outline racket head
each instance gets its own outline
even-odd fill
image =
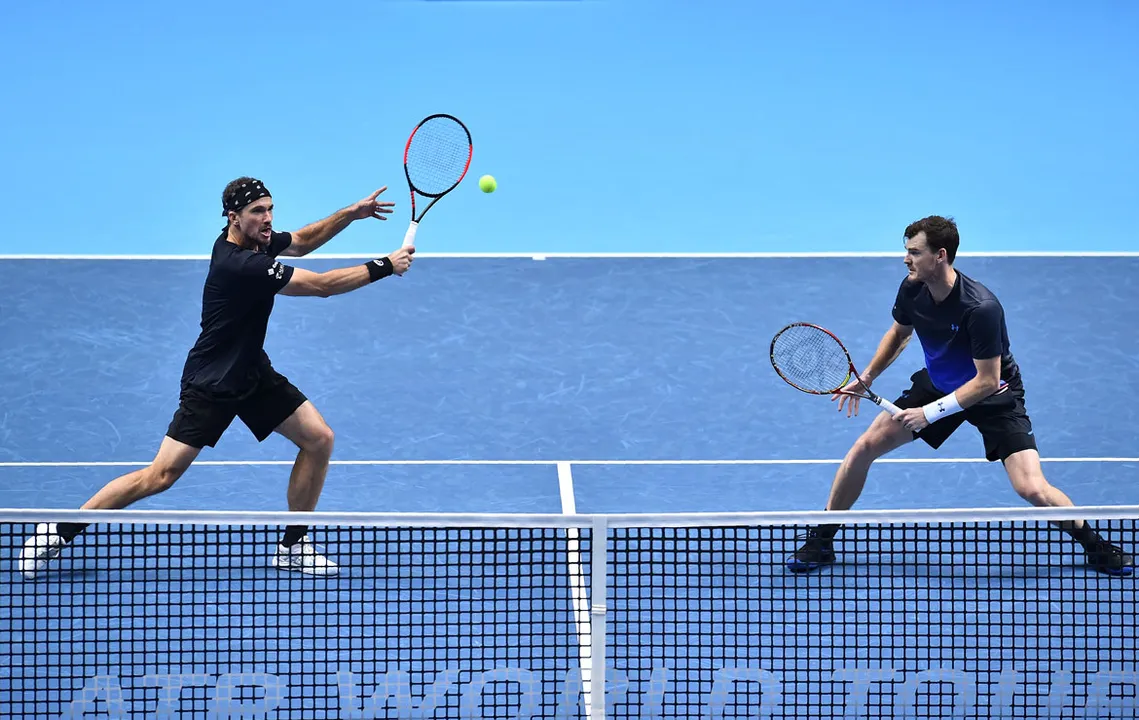
[[[430,198],[439,198],[456,187],[466,175],[473,155],[473,144],[469,131],[461,121],[449,114],[433,114],[420,121],[410,135],[405,146],[404,159],[405,174],[411,191]]]
[[[770,344],[770,361],[777,374],[786,382],[800,391],[817,395],[831,395],[838,392],[856,377],[856,372],[847,350],[838,337],[831,332],[815,324],[798,322],[789,324],[776,333]]]

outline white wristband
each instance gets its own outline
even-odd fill
[[[926,418],[929,423],[933,423],[937,420],[962,411],[963,409],[960,405],[956,397],[954,392],[922,407]]]

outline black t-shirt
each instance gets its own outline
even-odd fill
[[[263,348],[268,322],[276,294],[290,282],[294,268],[274,259],[292,243],[291,233],[273,233],[268,248],[263,251],[248,250],[227,241],[224,230],[214,243],[208,274],[203,285],[201,333],[186,359],[181,384],[195,390],[223,398],[241,398],[253,390],[263,369],[269,367],[269,359]]]
[[[1019,377],[1019,368],[1010,351],[1010,346],[1003,308],[994,293],[978,282],[957,271],[957,279],[951,292],[941,303],[937,303],[924,283],[904,279],[900,287],[892,311],[893,318],[900,324],[913,327],[923,348],[926,369],[935,387],[946,394],[954,392],[977,374],[974,359],[985,359],[1000,356],[1002,385]]]

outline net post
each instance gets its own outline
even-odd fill
[[[591,701],[590,720],[605,720],[606,714],[605,686],[606,666],[606,625],[608,576],[607,578],[608,522],[606,517],[598,515],[592,517],[591,542],[591,595],[590,618],[591,642],[591,676],[589,682]]]

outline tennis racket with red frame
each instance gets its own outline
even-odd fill
[[[403,242],[404,248],[414,245],[418,224],[431,207],[442,197],[458,186],[467,173],[473,153],[473,145],[469,131],[461,121],[449,114],[433,114],[420,121],[411,134],[406,144],[404,154],[404,167],[411,197],[411,220]],[[429,201],[417,215],[417,194]]]
[[[901,412],[898,407],[859,383],[854,390],[843,390],[853,381],[860,377],[845,346],[832,332],[812,323],[792,323],[781,329],[772,339],[770,347],[770,360],[777,374],[791,386],[806,393],[818,395],[842,394],[870,400],[895,416]]]

